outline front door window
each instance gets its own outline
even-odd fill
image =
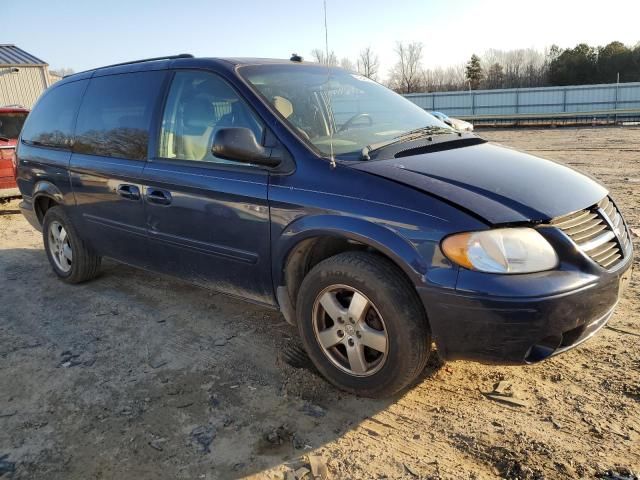
[[[196,71],[182,71],[175,74],[168,97],[163,116],[159,152],[160,158],[226,163],[236,163],[231,161],[218,158],[211,152],[214,136],[219,129],[227,127],[243,127],[252,130],[258,142],[262,141],[264,128],[253,112],[230,85],[214,74]]]

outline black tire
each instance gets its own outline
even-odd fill
[[[306,276],[301,285],[297,299],[297,318],[299,331],[306,351],[314,364],[323,376],[340,389],[362,396],[373,397],[388,397],[409,386],[425,368],[431,349],[431,335],[424,309],[413,287],[397,266],[382,256],[365,252],[345,252],[326,259],[315,266]],[[368,376],[355,376],[338,368],[328,357],[317,338],[314,328],[314,309],[319,295],[333,285],[342,285],[354,288],[366,296],[384,320],[384,327],[388,336],[386,358],[379,369]]]
[[[89,248],[78,234],[73,224],[61,206],[55,206],[48,209],[44,218],[42,231],[45,251],[53,270],[59,278],[67,283],[74,284],[83,282],[91,279],[98,275],[101,261],[101,257],[97,255]],[[68,237],[73,256],[70,270],[64,271],[57,265],[50,247],[50,227],[53,222],[57,222],[64,227]]]

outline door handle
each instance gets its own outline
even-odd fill
[[[116,191],[118,195],[124,198],[131,200],[140,200],[140,191],[138,187],[134,185],[122,184],[117,187]]]
[[[171,204],[172,200],[171,193],[165,190],[158,189],[154,188],[147,188],[146,193],[146,198],[148,202],[161,205],[167,205]]]

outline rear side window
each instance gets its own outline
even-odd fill
[[[22,140],[26,143],[58,148],[70,148],[72,141],[74,123],[81,99],[88,82],[84,80],[65,84],[57,86],[45,93],[43,97],[39,100],[34,109],[29,115],[22,132]]]
[[[98,77],[91,80],[81,105],[76,128],[76,137],[74,147],[74,152],[86,154],[137,160],[145,160],[147,156],[150,122],[164,76],[164,72],[153,71]]]

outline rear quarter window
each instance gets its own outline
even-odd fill
[[[132,73],[98,77],[91,79],[80,108],[76,129],[76,137],[74,145],[74,152],[86,154],[137,160],[145,160],[147,155],[150,125],[154,108],[157,102],[165,72],[154,71]]]
[[[88,82],[85,80],[64,84],[53,88],[45,93],[29,115],[22,131],[22,141],[31,144],[59,148],[71,148],[74,123],[81,99]]]

